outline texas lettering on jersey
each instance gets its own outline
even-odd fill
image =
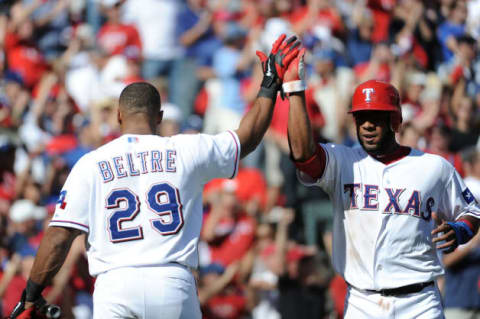
[[[435,203],[434,197],[429,197],[426,200],[425,210],[421,210],[422,198],[420,192],[416,190],[407,192],[405,188],[381,188],[377,185],[365,184],[355,183],[353,184],[344,184],[344,192],[349,194],[349,205],[347,209],[353,210],[357,209],[361,210],[378,211],[388,214],[406,214],[415,217],[421,218],[427,221],[431,219],[432,208]],[[388,201],[384,203],[381,208],[378,197],[381,192],[385,192],[388,197]],[[403,199],[407,199],[406,204],[402,205]]]

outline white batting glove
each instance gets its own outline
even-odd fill
[[[285,73],[283,82],[282,86],[283,92],[287,94],[295,92],[305,91],[306,87],[305,75],[304,62],[304,56],[306,49],[302,48],[297,57],[290,63],[286,72]]]

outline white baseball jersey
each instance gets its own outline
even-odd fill
[[[333,262],[335,270],[342,275],[348,283],[360,289],[378,290],[403,286],[430,281],[444,273],[431,237],[431,232],[435,226],[430,213],[437,212],[442,219],[453,221],[464,215],[470,215],[480,219],[480,211],[472,194],[465,185],[453,166],[440,156],[425,153],[413,149],[408,156],[389,164],[384,164],[370,156],[361,147],[353,148],[332,144],[322,145],[327,155],[327,163],[323,176],[310,184],[307,176],[300,173],[300,180],[307,185],[318,185],[328,193],[333,203],[334,211],[333,254]]]
[[[203,185],[211,179],[224,177],[231,178],[236,175],[240,154],[240,144],[236,132],[228,131],[214,136],[202,134],[194,135],[179,135],[168,138],[151,135],[124,135],[82,157],[73,168],[64,186],[50,225],[75,228],[88,233],[88,245],[87,250],[90,274],[95,275],[116,268],[130,266],[151,266],[174,262],[190,267],[197,267],[198,260],[197,245],[202,223],[202,197]]]

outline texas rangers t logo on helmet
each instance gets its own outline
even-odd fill
[[[371,95],[374,91],[374,89],[372,88],[364,88],[361,92],[365,94],[365,100],[366,102],[370,102],[371,100]]]

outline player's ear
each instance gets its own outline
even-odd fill
[[[160,124],[163,118],[163,110],[160,110],[158,114],[157,121],[157,125]]]
[[[117,120],[120,125],[122,124],[122,115],[119,108],[117,110]]]

